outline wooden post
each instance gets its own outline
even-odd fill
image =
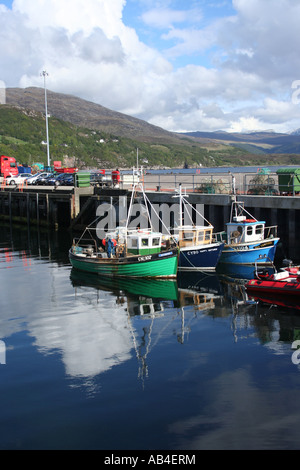
[[[28,193],[26,193],[26,200],[27,216],[27,224],[30,225],[30,196],[29,198],[30,194]]]
[[[49,225],[49,221],[50,219],[49,215],[50,217],[49,210],[49,196],[50,195],[46,194],[46,217],[48,227]]]
[[[9,212],[10,224],[12,221],[12,194],[13,193],[9,192],[8,205],[9,203]]]
[[[37,225],[39,225],[39,194],[37,191],[36,196],[36,213]]]

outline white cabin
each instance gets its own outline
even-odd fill
[[[258,221],[255,219],[248,219],[244,216],[236,216],[238,217],[233,217],[232,222],[226,224],[227,228],[227,235],[228,243],[231,244],[250,243],[264,240],[265,221]]]
[[[127,247],[128,253],[145,255],[157,253],[161,251],[162,235],[163,234],[144,230],[139,231],[135,231],[129,234],[127,238]]]

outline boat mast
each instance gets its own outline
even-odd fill
[[[189,197],[186,193],[183,197],[182,192],[182,188],[180,183],[179,188],[180,186],[179,195],[171,196],[174,198],[179,198],[180,203],[179,201],[180,208],[179,206],[180,221],[179,226],[183,227],[184,226],[183,222],[183,206],[187,206],[191,208],[191,211],[193,211],[202,218],[204,222],[211,226],[211,223],[191,204],[190,204],[186,198]],[[188,212],[184,215],[188,215],[189,218],[191,222],[192,227],[193,226],[195,225],[192,219],[191,213]]]
[[[179,188],[180,188],[179,193],[179,208],[180,218],[180,222],[179,226],[183,227],[183,219],[182,202],[182,187],[180,183]]]

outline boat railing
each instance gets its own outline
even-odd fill
[[[93,254],[91,253],[97,252],[98,249],[96,240],[92,239],[87,239],[77,238],[79,239],[74,238],[73,240],[73,244],[72,246],[73,252],[78,253]]]
[[[271,226],[265,227],[264,232],[264,237],[265,239],[272,238],[277,238],[277,231],[278,227],[274,225],[275,226]]]
[[[215,243],[221,242],[222,243],[227,243],[227,233],[224,231],[220,232],[217,232],[212,234],[212,242]]]
[[[270,276],[277,272],[277,270],[272,259],[268,257],[265,258],[265,259],[269,266],[267,267],[261,267],[261,259],[255,261],[255,267],[254,274],[256,279],[262,279]]]

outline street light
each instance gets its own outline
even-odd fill
[[[46,127],[47,145],[47,166],[50,167],[50,158],[49,146],[49,142],[48,123],[48,119],[47,104],[47,100],[46,81],[46,76],[48,76],[48,73],[44,70],[40,75],[44,77],[44,81],[45,99],[45,104],[46,122]]]

